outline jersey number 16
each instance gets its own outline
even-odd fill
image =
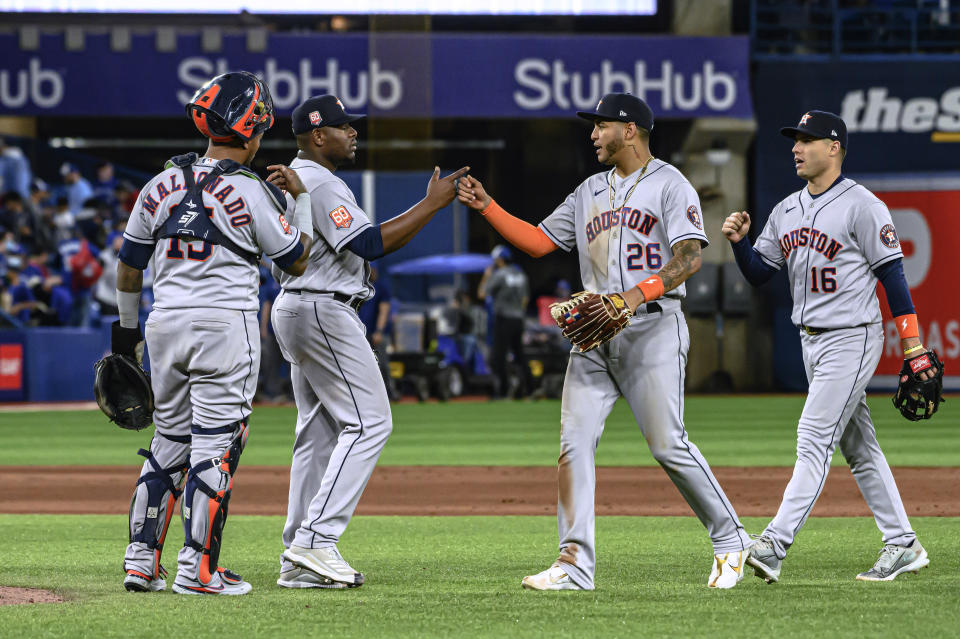
[[[836,291],[837,283],[835,278],[836,272],[836,267],[825,267],[819,268],[819,289],[818,286],[818,267],[811,267],[811,292],[818,293],[818,292],[831,293]]]

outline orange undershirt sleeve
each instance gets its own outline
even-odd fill
[[[508,241],[516,247],[533,257],[539,258],[555,250],[557,246],[541,229],[511,215],[492,199],[490,204],[481,213],[494,228]]]

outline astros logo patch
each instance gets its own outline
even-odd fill
[[[346,229],[351,226],[353,219],[351,215],[348,211],[345,206],[341,205],[336,208],[328,214],[338,229]]]
[[[702,224],[698,210],[696,206],[692,205],[687,208],[686,214],[688,219],[698,230],[702,230]]]
[[[900,246],[899,240],[895,229],[892,224],[885,224],[880,231],[880,239],[885,246],[892,249],[897,248]]]
[[[309,119],[311,124],[316,125],[321,123],[322,118],[318,111],[314,111],[309,113]]]
[[[809,113],[805,113],[801,118],[798,126],[802,126],[806,124],[808,119],[810,118],[810,114]]]
[[[279,220],[280,224],[283,229],[284,233],[289,235],[291,233],[291,229],[287,221],[283,215],[279,215]]]

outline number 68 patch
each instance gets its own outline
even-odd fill
[[[353,219],[351,215],[344,205],[340,205],[328,214],[338,229],[345,229],[351,226]]]

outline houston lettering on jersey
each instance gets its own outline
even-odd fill
[[[781,238],[779,244],[785,260],[796,248],[809,247],[825,256],[829,260],[833,260],[839,251],[843,248],[843,244],[831,238],[825,233],[811,227],[801,227],[784,234]]]
[[[157,209],[162,201],[172,193],[183,190],[184,186],[181,182],[182,175],[178,172],[169,175],[169,187],[162,180],[157,182],[153,190],[144,197],[143,207],[151,216],[155,215]],[[246,205],[242,197],[238,197],[227,203],[227,199],[233,192],[235,188],[231,185],[226,185],[221,189],[217,190],[223,180],[223,176],[219,176],[202,189],[209,193],[224,205],[224,209],[228,214],[232,215],[244,209]],[[203,171],[196,176],[197,182],[201,181],[209,172]]]
[[[605,211],[587,221],[585,230],[588,243],[592,243],[599,234],[617,226],[630,228],[641,234],[648,236],[659,219],[648,213],[644,214],[641,210],[624,207],[620,210]]]

